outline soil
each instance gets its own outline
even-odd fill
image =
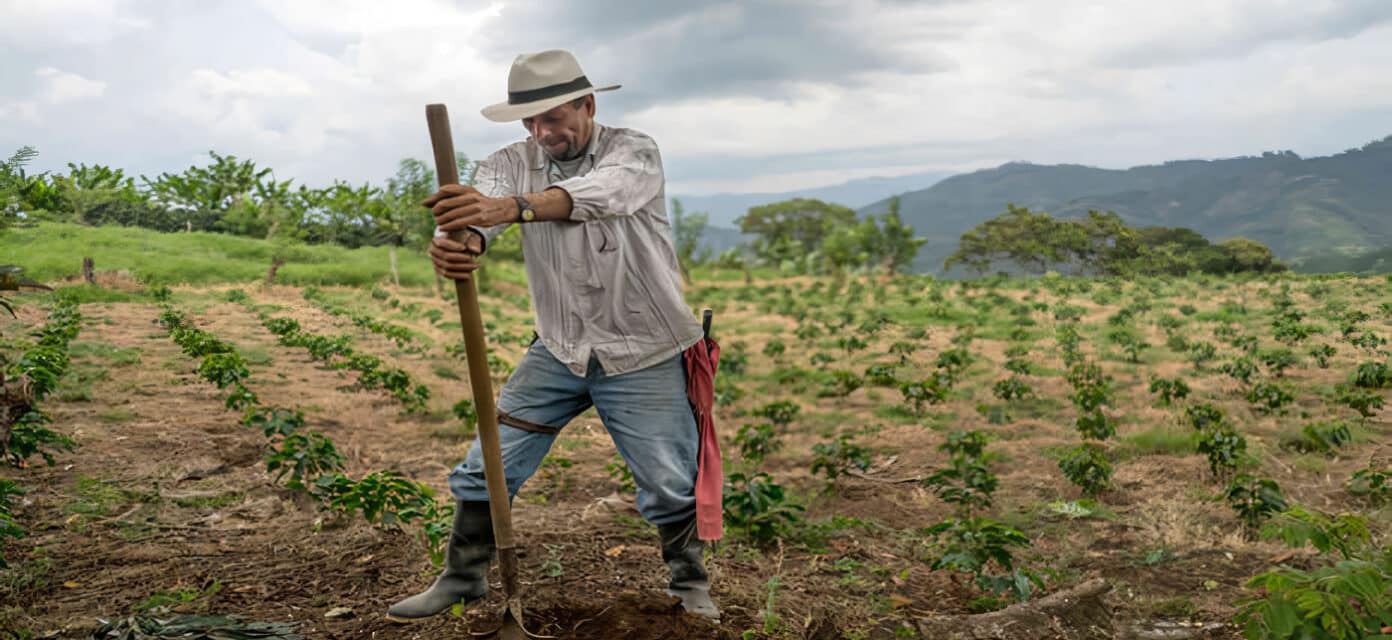
[[[514,504],[528,628],[555,638],[740,638],[744,631],[777,638],[885,638],[940,629],[945,615],[969,638],[994,619],[968,615],[980,593],[960,576],[930,569],[921,529],[952,513],[913,480],[942,463],[940,426],[991,431],[1000,485],[994,511],[1029,532],[1032,545],[1019,560],[1046,571],[1045,595],[1088,584],[1106,585],[1078,614],[1078,637],[1091,637],[1103,619],[1217,622],[1207,637],[1237,637],[1227,622],[1247,578],[1269,566],[1281,547],[1242,538],[1224,504],[1203,500],[1214,493],[1203,458],[1193,455],[1143,455],[1118,463],[1117,488],[1102,500],[1111,517],[1072,520],[1049,513],[1044,504],[1078,497],[1045,452],[1076,442],[1067,401],[993,426],[966,401],[934,408],[923,418],[876,410],[900,400],[893,389],[861,389],[845,398],[797,397],[804,412],[763,469],[808,498],[805,519],[856,518],[864,522],[831,534],[822,545],[759,547],[734,540],[717,545],[709,562],[724,621],[718,626],[685,614],[662,592],[666,577],[653,527],[644,523],[604,468],[616,452],[592,411],[567,426],[551,455],[571,463],[538,472]],[[155,322],[160,308],[152,303],[83,304],[84,326],[74,343],[101,346],[75,358],[72,376],[85,376],[91,392],[45,402],[56,428],[80,444],[56,464],[5,471],[28,489],[17,510],[30,535],[5,548],[12,565],[0,587],[0,627],[31,630],[36,638],[86,638],[103,620],[128,614],[162,596],[168,612],[234,614],[262,621],[295,621],[306,638],[442,638],[488,629],[496,620],[499,598],[413,625],[393,625],[382,618],[387,606],[428,586],[434,573],[421,542],[409,532],[323,512],[305,495],[279,487],[265,468],[266,438],[223,407],[223,393],[193,374],[195,365]],[[443,353],[458,337],[424,319],[394,318],[425,335],[433,347],[414,353],[305,303],[298,288],[247,289],[256,303],[280,304],[309,331],[354,334],[354,349],[375,354],[424,381],[434,393],[428,414],[406,415],[388,394],[354,388],[354,375],[313,362],[303,349],[280,346],[246,306],[223,301],[223,288],[177,290],[176,301],[201,326],[254,358],[249,385],[266,405],[301,407],[312,428],[332,437],[352,478],[379,469],[395,469],[448,495],[444,476],[467,452],[471,439],[448,414],[450,404],[469,395],[464,363]],[[1289,497],[1325,508],[1347,502],[1339,487],[1380,445],[1360,444],[1348,460],[1303,471],[1273,447],[1280,425],[1252,415],[1250,438]],[[807,470],[811,447],[830,435],[861,432],[869,426],[876,462],[859,475],[843,475],[829,488]],[[768,336],[737,334],[735,327],[777,323],[792,346],[791,323],[744,304],[729,304],[716,316],[728,338],[750,344],[751,368],[766,371],[779,364],[756,355]],[[776,398],[751,391],[738,404],[722,408],[718,423],[728,459],[738,451],[730,441],[753,407]],[[1150,428],[1173,413],[1154,409],[1144,391],[1134,391],[1122,436]],[[934,331],[912,365],[926,372],[951,333]],[[861,371],[869,362],[887,361],[891,333],[843,368]],[[1061,377],[1032,378],[1038,397],[1067,398],[1067,384]],[[35,305],[24,305],[20,320],[0,326],[3,336],[43,320]],[[505,308],[497,324],[522,337],[526,310]],[[450,314],[453,305],[420,292],[396,296]],[[1286,376],[1312,385],[1333,374],[1295,368]],[[978,340],[972,349],[1002,360],[1002,341]],[[344,291],[384,317],[396,312],[358,292]],[[980,367],[973,384],[989,386],[1000,367]],[[496,352],[514,362],[522,350],[516,343],[499,342]],[[1041,365],[1062,366],[1040,346]],[[108,347],[139,355],[137,360],[111,356]],[[328,611],[347,607],[352,614],[326,619]],[[806,361],[793,350],[775,360]]]

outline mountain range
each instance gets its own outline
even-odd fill
[[[1114,211],[1131,226],[1190,227],[1215,242],[1239,236],[1264,242],[1281,258],[1296,264],[1337,255],[1354,255],[1392,245],[1392,136],[1331,156],[1304,158],[1290,151],[1265,152],[1260,155],[1213,160],[1182,160],[1118,170],[1072,165],[1043,165],[1015,163],[946,178],[929,188],[900,194],[901,217],[927,240],[914,265],[916,271],[938,272],[944,259],[956,250],[960,235],[977,224],[1003,212],[1008,202],[1063,218],[1083,216],[1089,210]],[[887,208],[888,198],[858,209],[861,215],[878,214]]]

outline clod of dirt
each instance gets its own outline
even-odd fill
[[[563,640],[603,638],[607,640],[697,640],[702,639],[723,640],[736,638],[732,632],[702,618],[683,612],[678,599],[658,592],[625,592],[603,600],[575,599],[573,593],[564,600],[542,602],[528,601],[526,608],[526,624],[529,631]]]

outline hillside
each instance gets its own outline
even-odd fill
[[[721,193],[705,195],[668,194],[670,198],[680,199],[687,211],[708,213],[711,227],[734,228],[738,226],[734,221],[752,207],[795,198],[812,198],[853,207],[859,207],[908,190],[926,189],[951,174],[943,173],[923,173],[903,176],[862,178],[824,187],[778,192],[744,193]]]
[[[1064,217],[1082,216],[1090,209],[1114,211],[1133,226],[1180,226],[1193,228],[1214,241],[1242,235],[1268,244],[1281,258],[1295,262],[1314,261],[1336,254],[1361,253],[1392,244],[1392,142],[1392,136],[1333,156],[1303,158],[1289,151],[1217,160],[1184,160],[1117,171],[1077,165],[1042,165],[1015,163],[947,178],[927,189],[901,194],[901,213],[905,221],[929,239],[914,266],[918,271],[939,272],[944,258],[955,250],[960,233],[1002,212],[1008,202]],[[888,198],[859,209],[862,215],[884,212]]]

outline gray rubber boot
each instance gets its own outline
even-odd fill
[[[391,622],[404,623],[424,619],[444,611],[462,600],[467,604],[485,596],[488,589],[487,575],[495,550],[489,502],[476,502],[458,501],[456,505],[455,516],[447,549],[444,569],[429,589],[392,605],[389,609],[386,618]]]
[[[680,598],[684,609],[688,612],[718,621],[720,617],[720,612],[710,596],[709,576],[704,563],[704,542],[698,538],[695,516],[685,521],[659,526],[663,559],[671,571],[671,579],[667,593]]]

